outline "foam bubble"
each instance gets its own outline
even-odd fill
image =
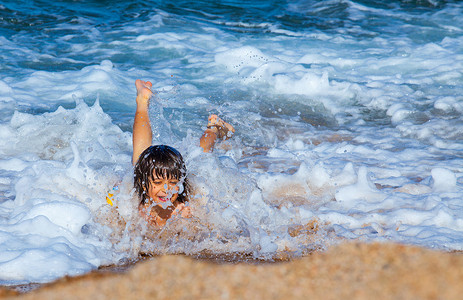
[[[356,184],[344,187],[339,189],[336,193],[336,200],[338,201],[352,203],[356,202],[358,200],[365,200],[369,202],[381,201],[385,199],[386,195],[377,190],[374,184],[372,183],[366,167],[362,166],[358,172],[358,179]]]
[[[455,174],[450,170],[445,168],[435,168],[431,170],[431,174],[434,181],[433,185],[433,189],[436,191],[445,192],[450,192],[454,190],[455,190],[456,185],[457,181]]]

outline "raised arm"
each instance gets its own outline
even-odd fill
[[[139,157],[142,152],[151,145],[152,141],[152,132],[149,117],[148,110],[149,104],[149,100],[152,94],[151,87],[152,87],[152,83],[148,81],[144,81],[137,79],[135,83],[137,91],[136,103],[137,105],[134,121],[133,128],[133,153],[132,162],[134,166],[137,162]]]
[[[133,127],[133,153],[132,162],[134,166],[137,162],[140,154],[152,144],[152,131],[148,113],[149,101],[152,94],[151,87],[152,87],[152,83],[148,81],[144,81],[137,79],[135,83],[137,91],[136,103],[137,105]],[[207,128],[200,139],[200,145],[203,149],[204,152],[211,152],[218,138],[219,139],[227,139],[232,136],[235,130],[231,124],[225,122],[216,115],[211,115],[208,120],[208,124]]]

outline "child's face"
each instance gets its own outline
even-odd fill
[[[153,202],[158,204],[165,203],[169,201],[172,203],[176,200],[178,196],[179,186],[179,182],[177,179],[173,178],[168,179],[164,178],[155,177],[153,181],[151,181],[149,190],[147,194],[151,198]]]

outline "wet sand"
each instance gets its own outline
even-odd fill
[[[463,255],[459,253],[449,253],[409,246],[377,243],[372,244],[356,243],[345,243],[331,248],[324,252],[316,252],[306,257],[286,262],[255,264],[245,263],[230,264],[205,261],[182,256],[168,256],[156,257],[137,264],[123,273],[95,272],[77,278],[64,278],[35,290],[26,294],[14,295],[11,290],[4,289],[0,290],[0,298],[5,299],[376,299],[461,299],[463,294]]]

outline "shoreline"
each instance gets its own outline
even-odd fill
[[[460,283],[463,279],[463,252],[445,252],[392,243],[370,243],[348,242],[333,246],[322,252],[316,252],[304,257],[282,262],[257,264],[247,263],[220,263],[196,259],[184,256],[159,256],[137,263],[128,269],[121,272],[95,271],[79,277],[65,277],[24,294],[15,293],[8,289],[0,288],[0,299],[86,299],[97,296],[107,299],[146,298],[168,298],[173,299],[194,298],[211,299],[219,297],[227,299],[239,299],[255,297],[301,299],[338,299],[342,298],[369,299],[389,299],[393,298],[408,299],[460,299],[463,289]]]
[[[144,262],[160,258],[163,255],[156,255],[140,253],[138,260],[133,260],[121,265],[105,265],[80,276],[65,276],[54,281],[45,283],[34,283],[11,285],[0,285],[0,300],[2,295],[2,288],[4,293],[7,289],[14,294],[20,295],[29,293],[46,286],[54,284],[64,279],[69,280],[77,279],[92,275],[90,274],[101,276],[127,273],[137,265]],[[177,254],[166,255],[166,256],[179,257],[185,257],[195,261],[221,265],[227,265],[248,264],[252,265],[269,264],[285,263],[302,257],[294,257],[287,255],[280,254],[280,256],[273,259],[259,259],[253,258],[251,254],[247,253],[226,253],[222,254],[200,253],[195,255]],[[315,249],[303,257],[306,257],[319,250]]]

